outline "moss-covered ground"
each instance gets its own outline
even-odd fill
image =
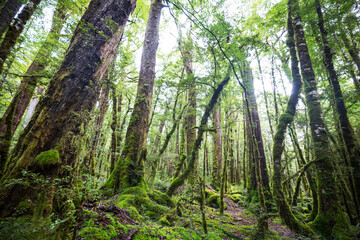
[[[218,209],[207,206],[206,211],[207,225],[208,233],[205,234],[202,227],[200,207],[196,201],[186,200],[175,197],[173,206],[168,200],[162,202],[160,192],[155,193],[150,191],[147,195],[144,191],[137,189],[132,189],[126,192],[137,193],[132,197],[128,194],[120,195],[110,200],[85,205],[77,226],[77,230],[76,239],[133,239],[137,240],[148,239],[192,239],[197,240],[207,239],[211,240],[222,239],[253,239],[253,235],[256,229],[256,218],[248,210],[229,199],[233,199],[241,203],[241,196],[238,194],[233,196],[229,194],[225,200],[228,207],[224,215],[220,216]],[[270,229],[266,235],[266,239],[296,239],[295,235],[284,226],[279,219],[274,219],[270,224]],[[211,190],[207,190],[208,194],[207,198],[216,195]],[[151,211],[157,211],[152,214]],[[133,207],[129,206],[133,203]],[[154,201],[154,196],[157,201]]]

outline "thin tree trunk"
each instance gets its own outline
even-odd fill
[[[213,157],[212,178],[212,182],[211,184],[216,188],[220,186],[220,182],[221,174],[220,172],[222,168],[222,139],[221,118],[221,103],[219,100],[218,102],[215,106],[215,108],[213,111],[213,122],[215,130],[215,132],[213,135]]]
[[[143,162],[146,157],[146,140],[150,117],[152,102],[153,90],[155,75],[156,55],[159,39],[159,31],[161,11],[163,6],[162,4],[162,0],[156,0],[151,3],[142,54],[138,85],[134,108],[130,120],[126,135],[124,148],[123,149],[120,158],[117,162],[114,170],[105,184],[106,187],[112,188],[116,191],[122,190],[129,187],[140,186],[144,186],[145,182],[143,168]]]
[[[189,159],[187,167],[183,173],[177,177],[173,178],[172,182],[167,190],[167,195],[171,197],[177,189],[177,188],[181,186],[189,176],[191,172],[193,172],[194,167],[197,156],[197,152],[200,146],[202,139],[207,123],[207,121],[217,101],[222,90],[226,86],[230,79],[230,68],[229,68],[224,80],[221,82],[215,90],[210,101],[206,107],[205,111],[202,117],[201,122],[196,140],[193,146],[190,157],[188,156]]]
[[[9,26],[8,30],[0,46],[0,75],[3,71],[3,67],[6,60],[7,59],[21,34],[24,29],[27,22],[30,19],[34,12],[37,8],[41,0],[31,0],[23,9],[16,19],[15,19],[13,24]]]
[[[116,148],[118,147],[117,140],[117,134],[116,130],[118,129],[118,109],[119,111],[118,102],[118,98],[116,95],[116,88],[114,83],[109,83],[112,84],[111,90],[112,88],[112,103],[113,101],[112,110],[112,116],[111,127],[112,131],[111,140],[111,146],[110,166],[110,170],[111,172],[114,168],[116,161],[118,149]]]
[[[1,8],[0,9],[0,39],[1,39],[3,35],[9,27],[16,14],[19,10],[22,5],[22,0],[7,0],[3,7]]]

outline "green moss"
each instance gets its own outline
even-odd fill
[[[170,211],[162,216],[159,221],[160,224],[168,226],[173,225],[176,220],[177,220],[178,216],[178,211],[177,207],[175,208],[174,208]]]
[[[53,149],[51,150],[45,151],[39,154],[35,159],[35,165],[36,167],[45,168],[55,166],[61,163],[58,151]]]
[[[32,206],[31,202],[27,200],[23,200],[25,201],[22,201],[19,203],[17,208],[20,209],[20,208],[27,209],[31,208]]]
[[[342,213],[343,212],[339,212],[338,214],[332,217],[326,216],[322,214],[318,214],[315,219],[310,225],[315,231],[327,239],[330,238],[349,240],[352,239],[349,235],[350,231],[349,226],[349,222],[348,224],[347,220]]]
[[[149,193],[148,194],[149,198],[158,204],[165,206],[172,207],[174,207],[174,204],[170,197],[166,194],[156,190],[155,190],[147,192]]]
[[[170,226],[171,225],[170,222],[165,218],[167,217],[162,217],[161,219],[160,217],[159,224],[166,226]]]
[[[152,219],[156,219],[169,210],[167,206],[160,205],[150,199],[148,194],[144,188],[140,187],[131,187],[133,188],[128,188],[123,191],[121,195],[117,198],[115,204],[119,207],[128,210],[132,218],[139,220],[143,220],[143,215],[147,217]]]
[[[242,200],[242,196],[239,194],[231,194],[233,195],[228,195],[227,198],[231,200],[236,203],[237,203]]]

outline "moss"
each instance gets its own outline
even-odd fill
[[[169,226],[173,225],[176,220],[177,220],[178,216],[178,211],[177,207],[175,208],[174,208],[170,211],[162,216],[159,221],[160,224],[164,225]]]
[[[147,193],[151,200],[152,200],[158,204],[165,206],[172,207],[174,207],[174,203],[168,195],[159,191],[155,190],[152,191]]]
[[[161,219],[160,217],[159,224],[166,226],[170,226],[171,225],[170,222],[165,218],[167,217],[162,217]]]
[[[119,207],[128,210],[132,218],[138,220],[142,220],[144,215],[149,218],[156,219],[169,210],[169,208],[165,206],[157,204],[157,203],[150,199],[148,194],[144,188],[140,187],[132,187],[124,190],[120,196],[116,200],[115,204]]]
[[[326,216],[322,214],[318,214],[315,219],[310,225],[316,232],[320,234],[327,239],[331,238],[348,240],[352,239],[349,235],[350,231],[349,224],[347,220],[342,212],[339,212],[338,214],[332,217]]]
[[[242,196],[239,194],[231,194],[233,195],[228,195],[227,198],[231,200],[236,203],[237,203],[242,200]]]
[[[220,195],[215,193],[211,194],[213,195],[210,195],[206,201],[206,204],[211,207],[215,208],[219,208],[220,206]],[[227,206],[224,202],[224,209],[228,208],[227,207]]]
[[[53,149],[51,150],[45,151],[39,154],[35,159],[35,163],[34,165],[39,168],[46,168],[55,166],[61,163],[58,151]]]

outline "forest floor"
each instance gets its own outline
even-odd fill
[[[127,211],[114,205],[108,206],[103,203],[88,203],[84,204],[83,213],[77,224],[77,230],[76,239],[111,239],[115,240],[160,239],[187,239],[192,240],[215,239],[252,239],[257,223],[256,217],[247,209],[231,200],[225,195],[224,200],[227,206],[224,215],[220,216],[217,208],[206,207],[206,215],[208,234],[204,233],[201,220],[201,214],[199,205],[194,202],[187,203],[183,203],[182,217],[176,216],[166,224],[162,223],[153,219],[147,219],[139,221],[133,220]],[[277,216],[269,221],[269,230],[266,234],[265,239],[296,239],[296,235],[292,232],[283,224]],[[211,191],[217,194],[214,190],[207,186],[207,190]]]

